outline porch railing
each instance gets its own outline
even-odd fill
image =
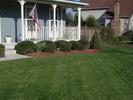
[[[57,30],[56,34],[54,36],[53,29],[52,28],[46,27],[41,27],[41,29],[38,33],[36,29],[36,31],[25,31],[25,40],[29,40],[36,41],[36,42],[46,40],[54,41],[57,40],[55,41],[60,40],[71,41],[75,41],[79,39],[78,34],[78,28],[76,27],[58,27]],[[27,30],[28,30],[26,26],[25,28]]]

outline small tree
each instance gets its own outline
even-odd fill
[[[102,41],[99,33],[97,32],[95,32],[90,44],[90,47],[96,49],[101,49],[102,47]]]
[[[98,24],[96,19],[94,18],[96,17],[90,16],[85,20],[85,25],[89,27],[98,27]]]
[[[102,27],[101,30],[100,35],[103,42],[112,42],[112,40],[115,36],[114,35],[114,30],[113,30],[109,27]]]

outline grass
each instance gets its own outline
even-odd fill
[[[119,46],[110,46],[106,48],[100,53],[92,54],[67,55],[60,57],[46,57],[30,59],[25,59],[12,61],[0,62],[0,100],[133,100],[133,47]]]

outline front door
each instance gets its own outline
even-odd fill
[[[30,13],[33,8],[33,6],[26,6],[25,11],[25,32],[26,30],[25,35],[26,40],[36,40],[37,38],[37,26],[35,22],[31,17],[32,16],[29,16]]]
[[[54,20],[53,20],[53,9],[51,9],[49,10],[49,37],[50,39],[56,38],[57,39],[59,34],[59,25],[60,23],[59,23],[59,10],[58,9],[56,10],[56,32],[54,36]],[[55,36],[55,37],[54,37]]]

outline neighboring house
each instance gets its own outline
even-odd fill
[[[87,6],[88,4],[86,3],[78,2],[70,0],[0,0],[0,43],[4,43],[4,38],[7,36],[11,36],[12,38],[12,42],[15,42],[27,40],[32,40],[38,42],[36,41],[49,40],[53,41],[60,40],[68,40],[66,41],[74,40],[78,40],[80,39],[80,35],[81,19],[80,21],[81,15],[81,7],[83,6]],[[68,8],[74,8],[78,9],[78,25],[74,27],[67,27],[65,23],[66,23],[65,16],[65,10]],[[41,24],[41,30],[39,31],[37,31],[37,26],[36,24],[30,16],[29,18],[29,14],[33,8],[33,6],[37,3],[38,16]]]
[[[94,16],[99,22],[101,26],[112,26],[112,29],[113,27],[115,31],[116,29],[116,33],[117,31],[119,35],[120,35],[124,33],[129,30],[133,30],[133,0],[81,0],[81,2],[84,2],[89,3],[89,8],[87,7],[83,8],[81,14],[82,12],[82,16],[85,20],[88,16]]]

